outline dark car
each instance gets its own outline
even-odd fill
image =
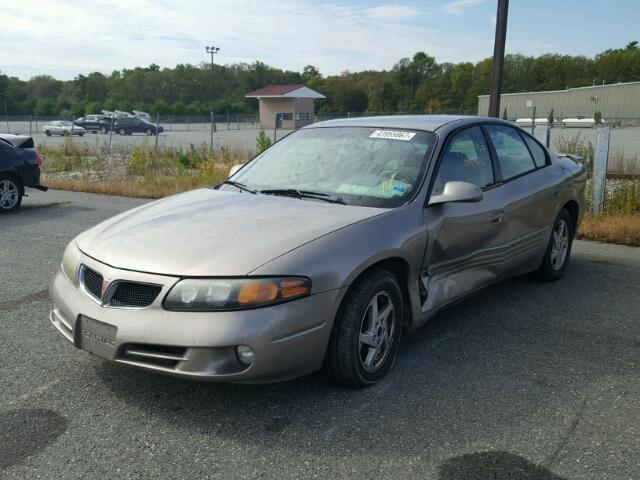
[[[25,192],[25,186],[45,191],[48,188],[40,185],[40,167],[42,160],[34,148],[33,138],[26,136],[4,134],[0,134],[0,214],[16,210],[20,205]]]
[[[116,120],[114,128],[114,131],[122,135],[130,135],[134,133],[144,133],[147,135],[155,135],[164,131],[163,127],[156,127],[156,125],[144,119],[137,117],[121,117]]]
[[[99,132],[107,134],[111,130],[112,124],[112,119],[105,115],[88,115],[85,117],[81,117],[73,121],[73,123],[78,126],[82,127],[86,130],[95,133]]]

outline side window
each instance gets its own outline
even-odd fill
[[[483,188],[490,185],[494,182],[494,178],[490,154],[482,132],[479,127],[472,127],[456,134],[450,142],[442,159],[435,179],[433,192],[437,194],[441,192],[447,182],[452,181],[462,181],[471,183]]]
[[[496,152],[498,162],[500,166],[504,181],[535,169],[536,167],[527,147],[517,131],[513,128],[499,125],[487,125],[486,127]]]
[[[540,168],[546,164],[546,155],[543,148],[534,140],[525,134],[520,134],[525,141],[533,157],[536,167]]]

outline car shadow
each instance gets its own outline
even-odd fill
[[[433,456],[441,461],[440,478],[488,478],[480,476],[461,477],[458,473],[466,468],[479,472],[493,461],[518,470],[526,460],[504,452],[515,449],[536,448],[540,456],[549,456],[558,445],[565,445],[577,425],[578,412],[591,385],[624,369],[628,375],[638,376],[637,340],[615,334],[621,325],[614,325],[606,332],[594,312],[593,302],[605,301],[611,319],[625,310],[627,292],[615,287],[614,277],[634,275],[637,284],[640,275],[629,267],[601,267],[578,257],[565,277],[557,283],[540,283],[524,276],[503,282],[439,314],[427,326],[404,337],[395,370],[382,383],[363,390],[351,390],[328,384],[317,374],[275,385],[241,385],[192,382],[145,372],[106,362],[95,362],[94,370],[118,400],[172,427],[261,448],[286,448],[291,454],[312,452],[321,455],[374,455]],[[468,452],[491,450],[499,452],[450,459],[453,446],[464,446]],[[560,479],[529,463],[530,476],[513,478]],[[535,428],[539,439],[526,441],[522,434]],[[589,304],[578,299],[591,298]]]
[[[438,480],[485,480],[489,479],[496,480],[563,480],[564,477],[560,477],[544,467],[534,464],[522,457],[511,453],[499,451],[490,451],[467,454],[449,459],[440,465],[438,471]]]
[[[22,462],[28,457],[38,453],[54,442],[67,428],[67,420],[57,412],[47,409],[26,408],[4,411],[0,412],[0,460],[0,471]]]

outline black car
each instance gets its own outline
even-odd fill
[[[134,133],[144,133],[147,135],[156,135],[163,132],[165,130],[161,126],[157,128],[156,125],[144,119],[137,117],[121,117],[116,120],[114,128],[114,131],[122,135],[130,135]]]
[[[85,130],[90,131],[96,133],[98,132],[107,134],[111,130],[112,124],[112,120],[110,117],[103,115],[88,115],[85,117],[81,117],[73,121],[73,123],[78,126],[85,128]]]
[[[45,191],[48,188],[40,185],[40,167],[42,160],[34,148],[34,143],[32,137],[7,134],[0,134],[0,214],[16,210],[20,205],[25,192],[25,186]]]

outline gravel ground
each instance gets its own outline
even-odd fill
[[[397,365],[390,377],[379,385],[358,392],[327,385],[316,375],[281,384],[262,386],[193,383],[109,364],[73,348],[47,321],[51,305],[45,290],[67,242],[81,230],[145,200],[51,191],[32,193],[18,213],[0,217],[0,351],[2,355],[0,382],[0,478],[33,479],[180,478],[406,478],[459,480],[466,479],[640,479],[638,452],[640,433],[640,249],[576,241],[568,274],[559,282],[547,285],[525,278],[509,280],[442,313],[424,328],[404,338]]]

